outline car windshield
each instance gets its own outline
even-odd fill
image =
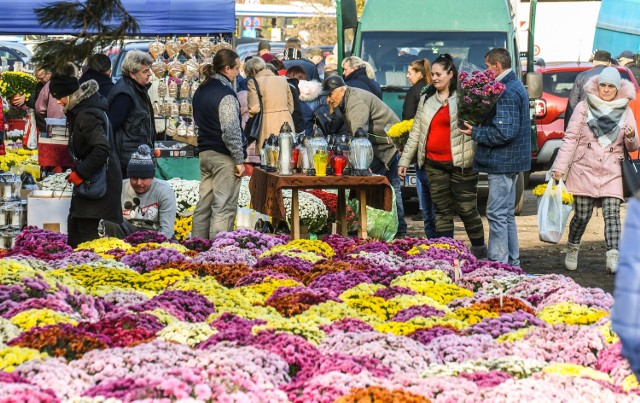
[[[362,32],[362,59],[371,64],[375,72],[377,81],[383,86],[392,86],[409,87],[410,84],[406,78],[406,74],[409,64],[416,59],[427,58],[431,63],[439,54],[450,53],[458,67],[463,61],[467,61],[484,70],[484,56],[491,49],[497,47],[507,48],[507,35],[503,32]]]
[[[543,76],[543,92],[559,97],[568,98],[573,87],[577,75],[584,70],[579,71],[544,72]],[[620,71],[620,75],[624,79],[630,80],[629,74],[625,71]]]

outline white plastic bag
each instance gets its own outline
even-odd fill
[[[30,111],[26,122],[24,131],[23,140],[23,147],[30,150],[34,150],[37,149],[38,143],[37,129],[35,120],[35,116],[33,112],[34,111]]]
[[[547,174],[548,183],[544,194],[538,198],[538,212],[537,217],[539,236],[540,241],[557,244],[562,237],[569,216],[572,209],[571,205],[562,204],[562,191],[566,191],[566,187],[561,179],[554,189],[554,179]]]

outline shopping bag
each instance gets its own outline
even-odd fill
[[[538,209],[537,218],[539,237],[540,241],[557,244],[562,237],[569,216],[572,209],[572,205],[563,204],[562,199],[562,191],[566,191],[566,187],[561,179],[558,184],[554,186],[554,179],[547,174],[549,180],[544,194],[538,198]]]
[[[33,150],[37,149],[38,143],[36,122],[35,121],[35,116],[33,112],[29,112],[25,126],[23,138],[23,147],[28,149]]]

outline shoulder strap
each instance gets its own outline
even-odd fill
[[[259,102],[262,110],[262,98],[258,83],[255,77],[250,78],[252,79],[255,85],[256,90],[259,100]]]

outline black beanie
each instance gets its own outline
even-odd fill
[[[132,154],[127,167],[127,176],[130,178],[151,178],[155,177],[155,166],[152,159],[150,149],[148,145],[144,144],[139,146],[137,151]]]
[[[53,75],[50,81],[49,87],[50,93],[54,98],[59,99],[72,94],[79,89],[79,82],[77,78],[73,76],[57,75]]]

